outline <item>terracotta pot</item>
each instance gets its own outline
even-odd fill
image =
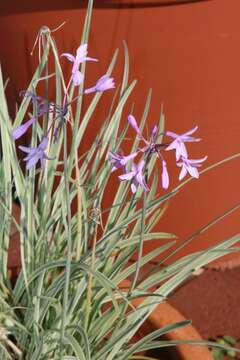
[[[226,0],[194,2],[180,6],[177,5],[178,1],[141,1],[102,0],[95,3],[89,48],[91,55],[101,60],[98,65],[89,64],[87,85],[94,83],[96,78],[104,72],[116,47],[122,48],[122,39],[126,40],[130,53],[130,75],[139,79],[137,88],[129,102],[127,112],[131,107],[131,102],[135,103],[135,115],[139,119],[147,91],[150,87],[154,90],[151,109],[149,116],[148,129],[159,117],[160,103],[164,103],[168,129],[183,132],[197,123],[200,128],[199,134],[205,141],[191,148],[192,157],[200,157],[207,154],[209,164],[239,151],[239,140],[240,124],[238,120],[240,113],[238,93],[240,80],[239,64],[240,60],[239,38],[240,24],[238,16],[240,9],[240,0],[232,0],[230,5]],[[8,37],[0,46],[0,59],[5,78],[10,77],[8,88],[9,101],[13,113],[18,92],[26,87],[33,71],[37,56],[29,57],[38,31],[42,25],[48,25],[52,30],[67,19],[67,24],[54,34],[59,47],[59,52],[75,50],[79,43],[85,12],[86,2],[60,0],[48,2],[38,0],[31,2],[24,0],[20,2],[15,0],[10,2],[2,1],[0,6],[1,12],[0,32]],[[198,182],[194,181],[171,202],[169,208],[157,229],[176,233],[180,241],[236,203],[240,179],[240,168],[236,160],[203,176]],[[239,227],[239,214],[233,214],[208,232],[208,236],[202,235],[177,256],[209,246],[236,233]],[[104,119],[107,112],[105,105],[111,101],[111,95],[107,94],[97,112],[89,135],[86,139],[86,145],[95,135],[95,127]],[[171,188],[179,181],[175,164],[170,164]],[[122,72],[122,51],[114,76],[119,80]],[[147,243],[147,251],[159,245],[157,241]],[[67,63],[63,70],[70,69]]]
[[[154,331],[170,324],[186,320],[186,318],[168,302],[164,302],[159,304],[141,327],[134,338],[134,342],[140,340],[144,336]],[[207,347],[203,346],[183,345],[179,345],[175,347],[170,347],[149,351],[143,355],[151,356],[157,359],[166,360],[213,360],[210,352]],[[183,340],[202,341],[202,338],[196,329],[191,325],[172,331],[164,336],[164,340]],[[128,289],[130,284],[129,280],[124,280],[119,286],[123,289]],[[138,298],[133,300],[133,305],[137,308],[142,302],[144,298]]]
[[[151,355],[157,359],[186,360],[213,360],[211,355],[207,347],[200,346],[184,345],[179,345],[175,348],[170,348],[172,347],[146,352],[149,356]],[[145,324],[140,328],[138,335],[139,338],[155,330],[170,324],[173,323],[185,320],[182,314],[181,314],[171,305],[167,302],[164,302],[157,306],[157,307],[149,317]],[[198,341],[202,340],[202,339],[198,332],[191,324],[186,327],[173,331],[165,336],[164,339],[169,340],[191,340]]]

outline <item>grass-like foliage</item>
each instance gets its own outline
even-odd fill
[[[135,354],[156,347],[174,345],[158,338],[163,335],[190,322],[171,324],[148,335],[137,342],[133,339],[139,328],[158,304],[166,300],[167,296],[195,271],[211,261],[233,250],[240,236],[235,237],[206,250],[191,254],[169,265],[164,265],[164,260],[178,250],[170,250],[176,240],[174,234],[154,232],[154,227],[162,215],[166,201],[175,195],[191,178],[169,192],[159,190],[158,172],[155,172],[155,162],[163,161],[162,186],[168,188],[168,178],[165,161],[161,156],[161,143],[164,132],[164,113],[160,114],[159,123],[152,133],[150,141],[143,139],[140,133],[143,129],[147,118],[151,97],[150,91],[138,129],[134,119],[130,117],[130,123],[139,134],[133,142],[130,163],[135,156],[142,156],[142,169],[139,164],[130,170],[119,150],[123,144],[129,126],[122,127],[122,111],[137,82],[128,83],[128,51],[125,45],[125,64],[121,84],[115,92],[113,104],[95,139],[86,152],[82,153],[81,149],[89,123],[93,118],[100,99],[104,91],[115,87],[111,76],[118,54],[114,54],[104,77],[94,87],[84,91],[84,81],[86,61],[95,60],[84,58],[84,54],[60,57],[50,30],[45,27],[39,33],[39,64],[13,120],[9,116],[3,77],[0,73],[0,126],[2,153],[0,167],[0,359],[17,359],[40,360],[54,359],[77,360],[122,360],[133,359]],[[8,276],[7,264],[9,252],[10,230],[13,222],[20,236],[21,271],[15,283]],[[198,176],[197,167],[200,163],[189,163],[184,157],[184,142],[193,141],[186,133],[172,145],[182,159],[182,178],[189,172],[194,178]],[[89,2],[81,44],[87,44],[92,10],[92,1]],[[161,259],[155,270],[143,278],[140,270],[145,264],[162,255]],[[114,199],[109,207],[103,205],[110,186],[110,178],[115,178]],[[159,247],[144,256],[143,242],[158,238]],[[28,147],[19,147],[18,139],[28,128],[31,134],[31,142]],[[63,75],[61,64],[70,60],[73,66],[69,82]],[[21,214],[19,223],[12,216],[12,205],[14,201],[18,202]],[[111,172],[113,163],[124,172],[118,181],[116,173]],[[82,105],[83,96],[93,97],[86,111]],[[49,99],[48,90],[55,83],[54,99]],[[24,162],[18,161],[21,150],[25,155]],[[199,231],[204,231],[218,220],[216,219]],[[114,160],[114,153],[120,155],[119,162]],[[141,298],[142,302],[136,307],[136,298]],[[140,142],[145,142],[144,148],[140,148]],[[186,241],[193,240],[197,233]],[[43,88],[39,97],[39,86]],[[127,278],[129,286],[124,287]],[[152,186],[146,183],[148,178]],[[135,254],[136,261],[131,260]]]

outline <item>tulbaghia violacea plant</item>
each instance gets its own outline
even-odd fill
[[[127,360],[138,358],[136,354],[151,348],[169,346],[169,341],[158,340],[159,335],[187,325],[189,321],[173,324],[160,329],[136,342],[134,336],[144,322],[161,302],[196,270],[213,260],[231,251],[240,238],[236,236],[209,249],[188,255],[171,265],[159,266],[144,279],[140,269],[158,256],[162,261],[176,252],[174,234],[161,231],[154,231],[154,227],[162,215],[166,201],[176,195],[180,187],[170,188],[167,166],[169,150],[176,151],[176,158],[181,180],[189,173],[193,177],[199,177],[198,170],[206,158],[190,159],[185,144],[190,141],[200,141],[191,136],[195,128],[181,135],[165,130],[163,112],[148,139],[143,136],[151,98],[151,91],[147,98],[139,125],[131,114],[127,121],[137,134],[128,153],[124,147],[127,129],[122,114],[137,81],[128,82],[129,69],[128,50],[125,44],[124,57],[125,61],[122,82],[115,87],[113,72],[118,53],[115,53],[104,75],[94,81],[95,85],[89,88],[85,86],[85,66],[99,66],[95,58],[88,57],[88,37],[93,1],[89,1],[87,14],[81,41],[74,56],[65,52],[60,56],[50,29],[45,26],[39,33],[40,61],[27,90],[22,94],[21,103],[13,120],[9,117],[3,79],[0,71],[0,128],[2,152],[0,163],[0,321],[0,359],[43,360],[55,359],[102,360]],[[106,118],[96,130],[96,137],[86,151],[81,150],[86,143],[86,130],[90,122],[98,123],[96,108],[105,91],[113,94],[115,101]],[[9,276],[8,269],[9,246],[13,227],[15,236],[18,236],[21,268],[15,278]],[[142,253],[144,241],[158,240],[158,246],[146,254]],[[73,64],[70,72],[63,75],[62,65],[69,61]],[[12,208],[15,201],[20,213],[19,219],[12,215]],[[203,232],[225,215],[220,215],[200,231]],[[84,109],[82,102],[86,95],[90,101],[89,109]],[[50,83],[56,87],[55,94],[47,90]],[[24,135],[29,141],[25,145],[18,140]],[[39,92],[38,83],[44,83],[45,92]],[[17,156],[24,153],[23,163]],[[181,181],[181,187],[192,179]],[[159,190],[159,181],[164,189],[169,192]],[[137,309],[134,300],[139,298]],[[193,240],[195,236],[191,236],[186,242]],[[154,174],[156,166],[161,168]],[[51,98],[45,95],[51,93]]]

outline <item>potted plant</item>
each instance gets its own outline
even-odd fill
[[[27,89],[21,93],[22,101],[12,122],[9,115],[2,73],[0,77],[0,128],[2,145],[0,210],[1,214],[0,294],[1,300],[1,333],[0,354],[3,359],[126,360],[145,356],[149,350],[184,344],[207,345],[196,338],[182,340],[178,336],[178,330],[190,324],[189,320],[175,321],[157,328],[155,316],[166,309],[165,302],[169,294],[190,276],[193,272],[222,255],[237,250],[234,246],[239,240],[238,235],[205,250],[194,252],[164,267],[157,266],[154,272],[142,276],[142,267],[158,256],[165,260],[164,252],[173,246],[175,237],[172,233],[154,231],[154,226],[161,214],[162,207],[167,200],[175,196],[180,187],[169,190],[169,178],[166,158],[172,154],[176,160],[182,187],[191,180],[183,180],[189,174],[193,178],[199,178],[198,168],[206,161],[206,156],[196,159],[190,159],[186,146],[188,142],[199,142],[199,138],[194,136],[197,126],[180,134],[164,129],[164,111],[149,136],[145,135],[144,125],[147,118],[150,100],[148,96],[141,121],[137,121],[132,112],[127,117],[127,122],[121,123],[124,106],[137,82],[128,80],[129,67],[128,50],[125,46],[125,65],[121,84],[115,95],[116,100],[99,128],[98,134],[86,152],[81,152],[88,126],[94,119],[95,110],[105,92],[115,89],[115,79],[111,76],[117,57],[116,52],[106,72],[89,87],[84,85],[86,63],[98,61],[87,48],[93,1],[89,1],[81,43],[74,54],[66,52],[60,55],[50,29],[43,27],[39,36],[39,64]],[[8,262],[12,220],[20,238],[21,271],[17,278],[16,283],[12,284],[8,272]],[[159,240],[159,247],[144,254],[144,243],[153,239]],[[149,334],[137,339],[142,326],[148,318],[152,328]],[[129,126],[132,128],[131,144],[127,154],[122,152]],[[28,130],[31,134],[31,142],[28,146],[18,145],[18,141]],[[13,200],[19,202],[20,216],[19,222],[12,215]],[[117,183],[112,195],[112,202],[106,206],[104,196],[110,193],[112,181]],[[63,75],[62,64],[65,60],[72,64],[67,80]],[[82,103],[86,96],[90,97],[88,109],[83,112]],[[175,340],[166,339],[169,333],[175,331]],[[25,154],[21,163],[18,157],[17,149]],[[124,289],[121,282],[130,279],[130,285]],[[49,88],[54,88],[54,99],[50,92]],[[133,263],[128,262],[136,255]]]

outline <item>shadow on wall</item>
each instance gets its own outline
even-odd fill
[[[151,1],[144,0],[94,0],[94,8],[108,8],[112,9],[117,8],[136,8],[159,7],[164,7],[171,6],[192,4],[202,2],[216,1],[214,0],[149,0]],[[39,1],[31,2],[31,6],[28,0],[14,1],[10,4],[3,1],[0,5],[0,16],[4,16],[12,14],[39,11],[44,11],[46,7],[43,2]],[[65,9],[86,8],[88,1],[84,0],[80,3],[79,0],[68,0],[67,2],[64,0],[52,0],[47,6],[48,10],[57,10]]]

